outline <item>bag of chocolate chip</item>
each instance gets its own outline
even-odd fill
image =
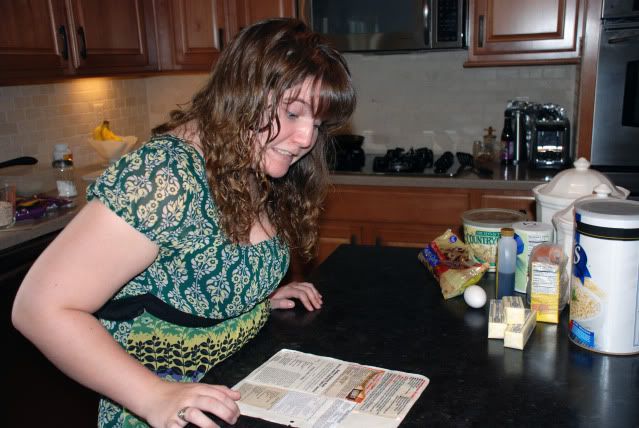
[[[457,235],[448,229],[445,233],[435,239],[426,247],[419,252],[418,258],[428,269],[439,283],[443,297],[448,299],[462,294],[467,287],[478,282],[489,267],[489,263],[478,263],[473,256],[471,248],[462,242]]]

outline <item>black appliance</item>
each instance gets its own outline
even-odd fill
[[[328,158],[329,169],[336,171],[351,171],[356,172],[361,170],[365,163],[365,153],[362,147],[364,141],[364,137],[360,135],[355,135],[346,134],[342,135],[338,135],[333,138],[333,142],[332,151],[329,147]]]
[[[465,48],[468,23],[467,0],[299,0],[300,17],[314,30],[322,34],[338,49],[344,51],[378,51],[415,50]]]
[[[602,21],[596,82],[591,153],[591,167],[606,173],[615,184],[628,188],[631,192],[631,197],[639,198],[639,151],[636,146],[639,141],[639,0],[603,0]]]
[[[432,150],[425,148],[412,149],[406,150],[400,147],[388,150],[384,156],[378,156],[373,159],[373,171],[387,173],[422,173],[427,168],[433,167],[433,154]]]
[[[530,156],[532,167],[539,169],[549,168],[550,169],[561,169],[570,166],[571,160],[570,147],[571,149],[570,130],[570,122],[566,115],[565,108],[552,104],[544,104],[535,108],[535,112],[532,118],[533,123],[532,130],[533,134],[531,139],[532,143],[532,147]]]

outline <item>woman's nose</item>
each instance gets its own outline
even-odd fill
[[[299,127],[296,133],[296,142],[300,147],[305,149],[310,147],[314,144],[316,137],[316,129],[314,123],[310,123],[308,124],[304,124]]]

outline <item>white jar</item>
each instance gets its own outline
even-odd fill
[[[584,158],[580,158],[574,162],[574,168],[569,169],[559,172],[549,183],[541,184],[532,189],[536,200],[536,220],[543,223],[551,223],[553,215],[557,212],[569,206],[577,199],[584,196],[592,195],[595,187],[600,184],[607,184],[612,190],[611,197],[619,199],[626,199],[630,192],[624,188],[615,186],[604,174],[590,168],[590,163]]]

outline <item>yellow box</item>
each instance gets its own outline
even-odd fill
[[[556,264],[544,262],[535,262],[531,263],[530,289],[531,297],[531,308],[537,312],[537,321],[552,323],[558,323],[559,319],[560,285],[560,266]]]

